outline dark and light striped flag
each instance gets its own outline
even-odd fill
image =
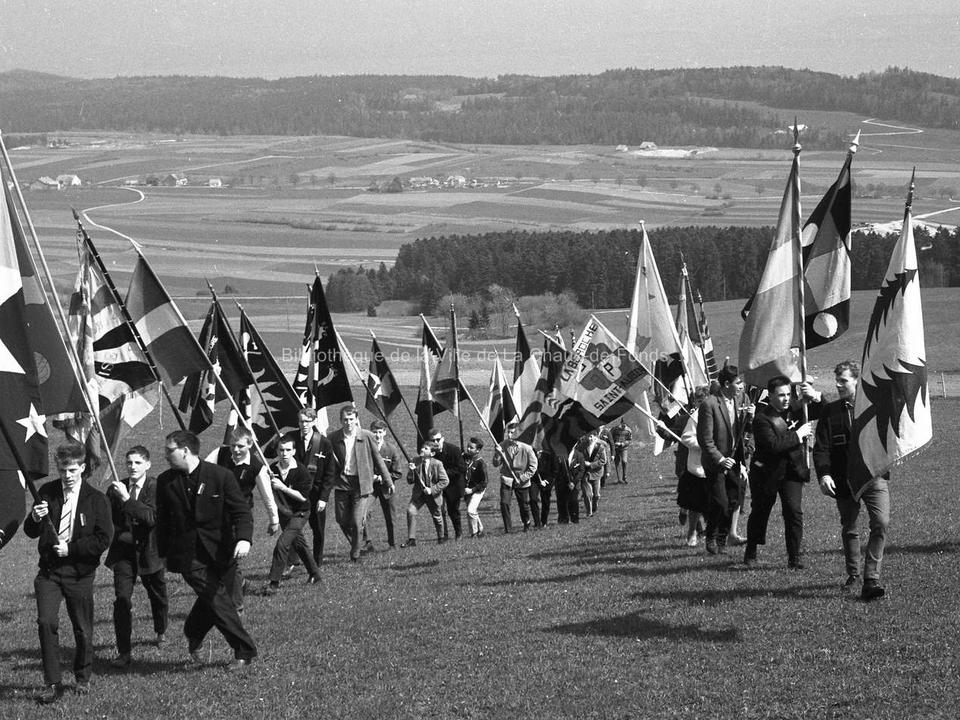
[[[505,428],[512,422],[519,420],[518,413],[515,405],[511,386],[507,384],[502,366],[498,356],[491,371],[487,400],[481,415],[497,442],[502,442],[505,435]]]
[[[698,289],[697,294],[697,301],[699,308],[699,314],[697,322],[700,347],[704,359],[704,363],[708,377],[712,382],[717,379],[719,371],[717,364],[712,338],[710,334],[702,296]]]
[[[515,305],[514,309],[517,319],[517,330],[512,391],[515,405],[518,409],[525,409],[532,400],[537,383],[540,377],[541,369],[536,357],[532,353],[519,313]]]
[[[164,384],[172,387],[188,376],[201,372],[208,367],[207,358],[176,307],[144,257],[138,252],[138,259],[131,278],[125,302],[126,308],[152,359]]]

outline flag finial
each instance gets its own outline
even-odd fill
[[[798,121],[798,119],[795,115],[795,121],[793,127],[794,142],[793,151],[795,155],[799,155],[801,149],[801,145],[799,141],[800,127]]]
[[[861,131],[859,128],[856,135],[852,141],[848,151],[851,155],[855,154],[858,150],[860,143]]]
[[[905,208],[906,211],[910,211],[912,207],[914,193],[915,187],[915,178],[916,168],[914,165],[912,172],[908,193]]]

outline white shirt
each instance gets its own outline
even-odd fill
[[[344,459],[345,465],[343,470],[343,474],[348,475],[357,475],[357,464],[355,454],[355,443],[357,438],[357,434],[349,435],[344,433],[345,456]]]
[[[79,485],[69,492],[65,487],[62,487],[64,502],[61,512],[61,516],[59,520],[58,535],[61,541],[69,542],[72,537],[74,525],[76,519],[77,505],[79,493]]]

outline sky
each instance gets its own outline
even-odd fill
[[[593,73],[615,68],[655,68],[777,65],[851,75],[895,66],[960,78],[960,3],[956,0],[925,0],[917,3],[889,0],[794,0],[785,3],[760,0],[25,0],[0,1],[0,72],[17,68],[82,78],[174,74],[272,78],[311,75],[378,74],[447,74],[486,78],[511,73],[542,75]]]

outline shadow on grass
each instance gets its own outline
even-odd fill
[[[641,591],[631,594],[632,599],[648,601],[662,600],[700,606],[715,606],[743,599],[766,597],[785,599],[807,599],[822,598],[825,592],[834,591],[838,588],[835,583],[816,583],[818,584],[797,585],[774,587],[767,586],[759,587],[742,587],[718,590],[701,590],[691,589],[664,591]],[[763,571],[750,571],[752,575],[758,575]]]
[[[740,641],[739,629],[733,627],[717,630],[706,630],[696,625],[673,625],[645,617],[639,611],[618,616],[602,618],[591,621],[558,625],[544,629],[552,632],[586,636],[626,637],[640,639],[662,639],[715,643],[734,643]]]
[[[402,571],[406,572],[412,570],[432,568],[436,567],[440,565],[440,559],[419,562],[402,564],[399,563],[386,566],[386,568],[394,571]]]
[[[885,552],[890,553],[920,554],[922,555],[931,554],[939,554],[948,553],[953,554],[960,553],[960,542],[944,540],[927,544],[901,545],[894,544],[885,546]]]

